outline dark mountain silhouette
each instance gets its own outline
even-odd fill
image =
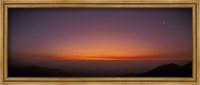
[[[184,65],[185,66],[180,66],[176,64],[170,63],[172,64],[162,65],[160,66],[152,70],[151,70],[139,75],[139,77],[192,77],[192,62],[189,63]]]
[[[177,70],[171,73],[171,75],[175,75],[179,77],[192,77],[192,62],[189,63],[183,66]]]
[[[156,68],[141,74],[131,73],[124,74],[119,76],[124,77],[192,77],[192,62],[190,62],[184,65],[185,66],[180,66],[176,64],[172,63],[168,64],[166,64],[156,67]]]
[[[39,66],[29,65],[31,66],[17,67],[12,67],[8,68],[8,76],[11,77],[192,77],[192,62],[189,63],[183,66],[180,66],[176,64],[171,63],[169,64],[159,66],[152,70],[146,72],[142,74],[130,73],[118,75],[108,76],[96,74],[88,73],[83,73],[69,72],[57,69],[49,68]]]

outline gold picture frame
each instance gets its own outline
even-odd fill
[[[139,85],[192,85],[200,85],[200,55],[199,51],[200,45],[200,32],[199,28],[200,30],[199,24],[200,26],[199,18],[200,14],[199,13],[200,8],[199,3],[200,5],[200,0],[0,0],[1,14],[0,29],[0,45],[1,43],[0,50],[0,85],[54,85],[65,85],[63,84],[72,85]],[[130,78],[123,78],[119,77],[115,78],[100,78],[96,77],[88,78],[38,78],[40,77],[34,78],[13,78],[15,77],[10,78],[8,77],[7,68],[8,68],[7,61],[7,46],[8,18],[8,8],[77,8],[75,7],[92,8],[192,8],[192,12],[193,40],[193,73],[192,78],[178,78],[162,77],[154,78],[150,77]]]

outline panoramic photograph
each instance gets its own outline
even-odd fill
[[[192,77],[193,42],[192,31],[192,8],[114,8],[33,8],[29,9],[23,8],[8,8],[8,77]]]

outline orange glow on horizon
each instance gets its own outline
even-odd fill
[[[58,57],[57,58],[57,59],[62,60],[191,60],[191,58],[183,57],[148,57],[136,56],[138,57],[130,56],[60,56]]]

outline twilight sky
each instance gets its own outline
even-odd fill
[[[26,61],[41,61],[41,63],[45,61],[61,61],[80,60],[160,60],[175,61],[192,60],[192,10],[188,8],[176,9],[177,8],[169,9],[141,9],[137,8],[133,9],[92,9],[84,8],[48,9],[37,9],[9,8],[9,43],[8,52],[10,63],[14,63],[18,62],[22,63]]]

